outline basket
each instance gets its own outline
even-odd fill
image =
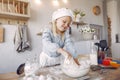
[[[92,40],[93,36],[93,34],[91,33],[83,33],[83,39],[86,40]]]

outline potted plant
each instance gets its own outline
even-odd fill
[[[80,30],[80,31],[82,34],[84,39],[87,40],[91,40],[93,36],[94,32],[95,34],[95,29],[88,27],[90,26],[84,26],[86,27],[82,27]]]
[[[78,9],[74,9],[76,10],[73,10],[74,17],[74,21],[75,21],[79,22],[80,20],[81,19],[86,15],[85,12]]]
[[[83,22],[82,19],[86,14],[84,13],[86,12],[81,11],[80,14],[80,19],[81,21],[79,22]]]
[[[77,17],[78,15],[79,17],[80,11],[81,10],[76,9],[74,10],[73,11],[74,17],[74,21],[76,21]]]

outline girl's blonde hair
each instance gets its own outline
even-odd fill
[[[52,21],[52,31],[54,36],[57,36],[57,30],[56,21],[54,21],[56,20]],[[64,33],[62,33],[62,41],[64,41]]]

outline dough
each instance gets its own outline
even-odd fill
[[[68,59],[68,57],[66,57],[63,64],[62,65],[62,71],[67,75],[71,77],[79,77],[83,76],[89,72],[90,66],[90,61],[88,59],[84,60],[86,59],[82,60],[79,59],[79,64],[81,65],[77,65],[74,60],[73,58]]]

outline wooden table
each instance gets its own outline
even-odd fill
[[[90,79],[87,80],[97,80],[95,79],[100,80],[120,80],[120,68],[116,69],[105,69],[94,71],[90,71],[88,75],[90,76]],[[10,72],[12,73],[0,74],[0,80],[21,80],[19,78],[21,77],[19,76],[14,72]],[[67,80],[82,80],[80,79],[76,79],[68,77],[69,78],[64,79]]]
[[[101,80],[120,80],[120,68],[116,69],[105,69],[93,72],[91,72],[92,76],[94,75],[95,76],[100,76],[104,79]]]
[[[18,80],[19,76],[14,72],[9,72],[11,73],[1,74],[0,75],[0,80]]]

